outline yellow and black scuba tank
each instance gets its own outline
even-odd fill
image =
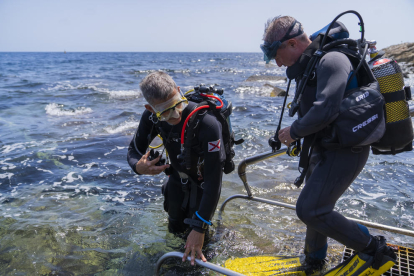
[[[401,68],[395,60],[383,57],[384,52],[378,52],[375,47],[376,41],[369,42],[371,60],[368,63],[379,84],[381,93],[385,100],[385,107],[386,129],[385,133],[381,139],[371,145],[373,154],[395,154],[406,151],[412,151],[413,131],[413,127],[408,105],[407,101],[411,99],[411,91],[409,86],[404,86],[404,80]]]

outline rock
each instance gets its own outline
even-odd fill
[[[404,62],[408,64],[406,65],[413,66],[414,66],[414,43],[401,43],[403,44],[393,45],[388,47],[382,50],[385,52],[385,57],[389,57],[394,59],[398,62]]]
[[[409,78],[409,74],[414,74],[414,43],[401,43],[401,44],[390,46],[381,50],[384,51],[384,57],[392,58],[392,59],[396,60],[401,68],[403,75],[404,78]]]
[[[246,79],[247,82],[252,81],[256,81],[254,82],[261,81],[286,81],[287,79],[286,77],[280,76],[268,76],[258,75],[260,76],[255,75],[253,76],[251,76]]]
[[[286,94],[286,91],[280,88],[273,86],[269,84],[266,84],[263,86],[272,87],[273,89],[270,94],[270,97],[283,96],[287,95]]]

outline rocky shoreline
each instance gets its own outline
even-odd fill
[[[411,66],[414,66],[414,43],[407,43],[409,42],[390,46],[381,50],[385,52],[385,56],[388,57],[395,59],[398,62],[404,62]]]
[[[414,74],[414,43],[412,42],[406,42],[408,43],[403,43],[395,45],[390,46],[381,50],[385,52],[385,57],[387,57],[392,58],[398,62],[403,72],[405,78],[407,78],[409,73],[410,74]]]

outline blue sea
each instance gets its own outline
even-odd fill
[[[0,53],[0,275],[153,275],[157,259],[169,251],[183,251],[183,239],[167,232],[167,216],[163,209],[162,184],[168,180],[165,175],[137,177],[126,162],[127,149],[144,111],[144,99],[139,88],[140,81],[150,72],[161,70],[170,74],[184,92],[202,83],[208,85],[216,84],[223,88],[226,99],[233,103],[232,125],[237,138],[245,139],[244,144],[236,146],[236,166],[244,158],[271,150],[266,142],[276,129],[283,102],[283,97],[273,97],[274,86],[286,90],[287,81],[270,78],[266,76],[285,76],[285,69],[272,64],[266,65],[260,53]],[[216,213],[210,233],[210,243],[203,249],[210,262],[221,265],[229,258],[259,255],[296,255],[303,252],[305,229],[294,211],[266,204],[237,199],[227,205],[220,222]],[[414,229],[414,151],[391,156],[371,156],[363,171],[337,203],[336,209],[346,216],[410,230]],[[298,159],[284,155],[247,167],[247,178],[255,196],[294,204],[301,190],[292,184],[298,174]],[[200,267],[192,267],[177,260],[168,262],[162,269],[162,275],[217,275]],[[236,171],[224,176],[222,192],[218,208],[228,196],[246,193]],[[390,243],[414,248],[414,237],[372,229],[372,233],[385,235]],[[330,239],[328,257],[332,265],[340,259],[343,246]],[[293,120],[285,113],[282,126],[290,125]],[[414,76],[410,75],[405,79],[406,85],[414,86]]]

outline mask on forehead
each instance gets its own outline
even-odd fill
[[[260,45],[260,47],[264,54],[264,62],[265,60],[268,64],[273,58],[274,60],[277,54],[277,51],[282,43],[290,39],[298,36],[304,33],[302,27],[301,23],[296,20],[291,24],[291,25],[285,35],[279,41],[275,41],[272,43],[265,42],[265,43]],[[289,35],[291,31],[292,31],[296,24],[299,24],[297,32],[291,35]]]

